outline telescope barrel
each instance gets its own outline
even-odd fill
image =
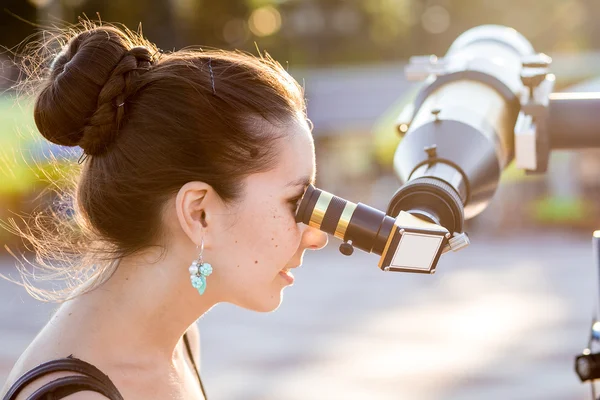
[[[426,82],[413,102],[410,120],[404,125],[406,129],[394,157],[394,169],[403,185],[395,194],[388,207],[388,214],[393,216],[401,209],[442,225],[451,232],[462,232],[464,219],[475,217],[488,205],[496,190],[502,172],[514,157],[514,131],[521,107],[519,97],[523,90],[521,75],[524,59],[535,54],[532,46],[525,38],[512,29],[500,26],[491,25],[474,28],[459,36],[442,59],[428,57],[413,59],[407,69],[407,75],[416,78],[425,77]]]
[[[600,93],[584,93],[554,93],[550,95],[548,118],[547,126],[551,149],[570,149],[593,148],[600,148]]]

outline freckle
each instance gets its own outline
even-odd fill
[[[275,238],[270,239],[273,241],[274,239]]]
[[[237,239],[235,242],[236,243],[238,243]]]
[[[275,245],[276,249],[278,246],[279,245]]]
[[[241,265],[237,265],[237,268],[241,267],[239,266]]]
[[[258,264],[258,262],[259,261],[255,260],[255,264]]]

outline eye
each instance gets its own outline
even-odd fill
[[[298,208],[300,204],[300,200],[302,199],[303,195],[301,195],[289,200],[288,203],[290,204],[292,211],[294,215],[297,213]]]

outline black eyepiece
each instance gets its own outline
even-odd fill
[[[296,220],[330,234],[346,242],[351,242],[353,246],[365,251],[381,255],[394,225],[394,218],[387,216],[384,212],[360,203],[356,204],[310,185],[305,193],[298,210]]]

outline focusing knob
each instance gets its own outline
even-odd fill
[[[539,54],[528,55],[523,57],[521,61],[524,68],[548,68],[552,62],[552,58],[543,53],[537,53]]]
[[[452,251],[457,251],[469,245],[470,241],[468,235],[465,233],[458,233],[460,234],[456,234],[451,238],[449,240],[449,246]]]
[[[521,80],[524,85],[528,87],[532,90],[539,86],[545,79],[547,75],[547,70],[542,68],[530,68],[532,69],[523,70],[521,74]]]
[[[589,380],[591,375],[592,367],[590,360],[586,357],[578,357],[576,360],[576,372],[582,382]]]
[[[354,248],[350,243],[345,242],[341,244],[339,248],[340,252],[344,255],[349,256],[353,254]]]

